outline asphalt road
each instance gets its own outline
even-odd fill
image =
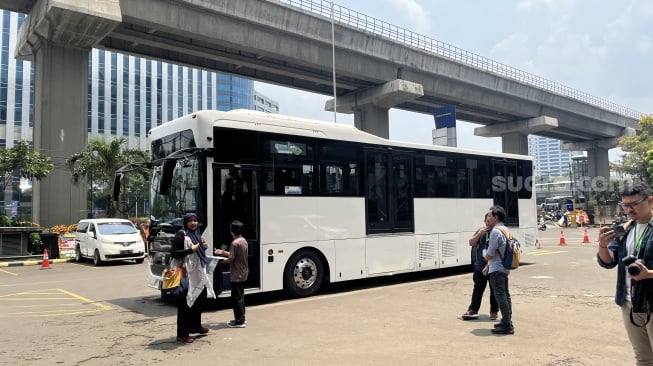
[[[633,354],[623,327],[619,309],[613,302],[616,272],[599,268],[595,261],[597,229],[589,229],[588,236],[593,243],[583,244],[583,229],[565,229],[565,246],[559,245],[560,228],[540,232],[541,248],[523,256],[524,265],[510,274],[515,336],[495,336],[490,333],[493,322],[488,319],[489,301],[486,294],[480,319],[464,322],[460,317],[469,303],[472,287],[471,273],[464,271],[444,271],[353,282],[333,286],[321,295],[305,299],[288,299],[279,293],[247,296],[247,329],[228,329],[225,323],[233,317],[227,300],[216,302],[202,317],[211,331],[189,346],[175,342],[176,307],[160,302],[157,292],[145,286],[146,264],[111,264],[97,268],[91,264],[55,263],[50,270],[41,270],[38,266],[0,267],[0,321],[3,338],[0,357],[2,365],[378,365],[625,365],[634,364]]]

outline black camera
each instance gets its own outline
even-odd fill
[[[619,238],[624,236],[626,233],[626,232],[622,224],[616,224],[613,226],[613,230],[615,234],[615,238]]]
[[[632,276],[635,276],[640,274],[641,273],[641,269],[637,263],[634,263],[637,261],[637,257],[631,254],[626,256],[622,258],[622,261],[627,268],[628,273]]]

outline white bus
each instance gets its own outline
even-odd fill
[[[531,185],[532,157],[518,155],[471,151],[448,147],[389,141],[348,126],[243,110],[226,112],[200,111],[153,128],[149,135],[152,169],[151,214],[153,218],[150,239],[151,251],[149,285],[159,289],[164,254],[185,213],[194,211],[199,215],[203,234],[211,244],[206,254],[230,244],[229,223],[236,219],[245,224],[245,236],[249,244],[249,274],[246,293],[284,290],[296,297],[313,296],[324,284],[372,277],[466,265],[472,263],[468,239],[483,222],[484,215],[494,203],[503,206],[507,212],[506,223],[525,249],[534,248],[536,239],[536,204]],[[228,297],[229,281],[228,265],[215,271],[215,291]]]

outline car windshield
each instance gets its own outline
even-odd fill
[[[134,226],[130,223],[120,222],[108,222],[106,223],[101,223],[97,224],[99,233],[103,235],[114,235],[127,234],[131,234],[138,233]]]

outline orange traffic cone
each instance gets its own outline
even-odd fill
[[[582,244],[583,243],[590,243],[589,237],[588,234],[587,228],[584,228],[584,235]]]
[[[564,232],[562,229],[560,233],[560,238],[559,245],[567,245],[566,242],[565,238],[564,237]]]
[[[47,249],[44,249],[44,253],[42,263],[41,269],[50,269],[50,267],[48,253]]]

